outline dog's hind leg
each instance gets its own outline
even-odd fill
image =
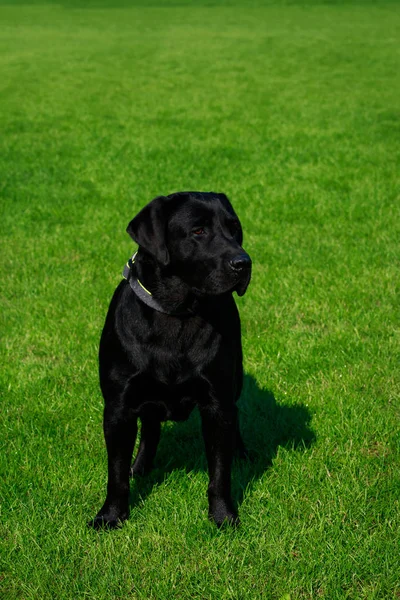
[[[240,430],[238,421],[237,420],[236,429],[235,450],[235,454],[237,458],[241,459],[247,459],[248,457],[248,453],[245,445],[242,438]]]
[[[139,475],[144,475],[150,472],[156,454],[158,443],[160,438],[161,424],[159,420],[152,419],[144,416],[141,420],[141,432],[140,443],[138,453],[130,469],[130,476]]]
[[[106,501],[94,520],[88,524],[97,529],[102,527],[113,528],[118,527],[120,523],[128,518],[129,514],[129,472],[132,455],[137,433],[137,419],[122,401],[118,407],[115,402],[106,403],[104,414],[104,432],[108,456],[108,480]]]

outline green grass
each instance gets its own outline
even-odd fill
[[[2,2],[0,8],[1,360],[1,565],[0,594],[8,600],[147,599],[388,599],[400,597],[399,279],[400,87],[399,9],[395,2],[142,2]],[[154,473],[132,484],[132,516],[120,531],[98,534],[85,527],[105,499],[106,457],[102,433],[102,400],[97,381],[97,344],[110,297],[133,247],[124,230],[130,218],[154,196],[186,189],[225,191],[231,199],[244,224],[246,249],[254,259],[254,276],[247,295],[238,301],[242,317],[246,380],[240,405],[244,437],[254,459],[234,466],[233,482],[242,522],[240,529],[219,531],[207,520],[207,477],[197,414],[187,424],[165,424]]]

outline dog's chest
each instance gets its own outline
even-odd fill
[[[159,327],[150,332],[147,337],[146,350],[147,366],[157,378],[163,380],[167,379],[172,383],[186,380],[205,368],[210,362],[214,360],[223,342],[221,333],[215,330],[213,326],[199,318],[183,320],[169,319],[168,327]]]
[[[132,364],[135,368],[135,376],[130,381],[127,393],[133,408],[140,417],[152,416],[162,420],[172,420],[177,421],[186,419],[196,404],[201,405],[208,402],[211,390],[214,386],[212,373],[219,373],[219,366],[231,364],[224,371],[232,372],[233,366],[233,346],[224,347],[223,336],[209,323],[196,318],[179,323],[170,319],[168,328],[160,327],[160,323],[151,331],[147,332],[145,343],[132,344]]]
[[[123,306],[115,312],[115,318],[107,321],[101,346],[101,363],[110,365],[113,371],[124,372],[128,378],[135,376],[143,376],[146,380],[168,386],[179,386],[188,382],[196,384],[197,380],[222,377],[222,373],[232,373],[240,357],[240,324],[236,307],[232,298],[212,302],[192,316],[177,317],[143,309],[137,305],[133,311]]]

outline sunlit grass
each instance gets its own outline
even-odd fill
[[[399,13],[394,2],[259,3],[109,2],[0,3],[0,92],[1,297],[2,480],[1,484],[2,594],[11,599],[202,599],[393,598],[400,593],[399,542],[399,216]],[[240,406],[244,436],[253,461],[234,465],[233,488],[243,525],[237,530],[218,531],[207,519],[207,477],[197,414],[187,423],[165,425],[153,474],[132,484],[132,516],[120,531],[98,534],[85,528],[105,498],[106,456],[102,433],[102,400],[97,381],[97,345],[108,302],[133,247],[124,229],[136,212],[154,196],[184,189],[223,191],[230,197],[244,225],[246,249],[254,260],[254,278],[247,295],[238,301],[242,317],[246,378]]]

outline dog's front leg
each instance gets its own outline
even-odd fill
[[[116,407],[111,403],[106,405],[104,413],[104,432],[108,456],[108,475],[107,496],[103,506],[91,524],[95,528],[107,527],[112,528],[118,527],[120,523],[128,518],[129,514],[129,474],[132,455],[137,433],[137,420],[126,407]]]
[[[208,498],[209,502],[209,516],[219,527],[225,522],[237,526],[239,520],[231,498],[231,468],[236,436],[236,408],[227,411],[204,409],[201,411],[202,423],[202,428],[205,445],[209,474]]]

